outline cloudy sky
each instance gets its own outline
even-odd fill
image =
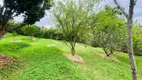
[[[55,26],[54,25],[53,17],[49,11],[46,11],[46,16],[43,18],[38,22],[36,22],[36,25],[40,26],[44,26],[48,28],[53,27],[51,26]],[[135,7],[134,14],[134,20],[136,20],[142,24],[142,0],[137,0],[137,3]],[[120,4],[121,5],[125,8],[126,11],[128,11],[129,5],[128,7],[129,3],[130,0],[118,0],[118,1]],[[115,6],[115,3],[114,5],[113,0],[103,0],[100,4],[100,6],[103,6],[107,4],[113,6]],[[22,16],[19,16],[14,18],[16,19],[14,20],[18,21],[22,21],[23,20]],[[0,0],[0,5],[2,5],[2,0]]]

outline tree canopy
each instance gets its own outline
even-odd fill
[[[23,24],[17,27],[13,28],[14,29],[20,27],[21,27],[26,24],[33,24],[37,21],[39,21],[43,16],[44,18],[45,12],[45,10],[50,9],[51,5],[51,0],[4,0],[3,3],[3,5],[0,5],[0,32],[1,32],[0,34],[5,31],[8,31],[12,29],[5,30],[6,28],[6,26],[9,20],[12,19],[13,19],[13,17],[17,16],[22,14],[24,18]]]
[[[107,6],[106,6],[104,11],[102,11],[97,14],[94,19],[94,23],[96,24],[93,30],[94,38],[95,43],[96,43],[101,47],[102,47],[107,56],[110,56],[108,55],[113,54],[114,51],[119,48],[122,42],[122,40],[123,42],[125,38],[124,34],[125,36],[125,24],[123,19],[122,18],[118,18],[117,14],[118,16],[120,12],[117,10],[111,7]]]
[[[90,21],[92,16],[90,16],[92,12],[94,3],[90,3],[89,1],[83,0],[67,0],[69,1],[64,1],[64,3],[59,1],[60,2],[56,3],[57,5],[53,11],[53,15],[54,14],[57,25],[57,27],[58,27],[63,31],[64,35],[65,38],[66,36],[67,42],[68,40],[70,44],[72,51],[71,49],[73,56],[75,53],[75,48],[74,50],[77,40],[80,38],[84,38],[89,32],[87,31],[91,28],[89,28],[90,26],[90,22],[92,21]]]

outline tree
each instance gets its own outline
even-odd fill
[[[119,50],[117,49],[121,47],[120,46],[123,40],[121,39],[124,39],[123,36],[125,34],[124,29],[123,30],[124,24],[123,19],[117,17],[118,13],[119,14],[121,13],[117,10],[111,7],[107,6],[106,6],[104,11],[101,11],[97,14],[96,15],[94,19],[94,23],[96,23],[96,24],[93,30],[94,37],[93,41],[100,47],[102,47],[106,55],[106,56],[110,56],[115,50]]]
[[[90,21],[89,21],[91,17],[90,16],[93,9],[93,4],[92,0],[90,3],[88,0],[66,0],[63,2],[60,1],[56,3],[55,2],[56,6],[53,11],[53,13],[55,18],[56,24],[57,22],[57,27],[59,27],[64,34],[65,39],[69,42],[71,50],[72,55],[75,55],[75,48],[77,40],[83,37],[89,33],[89,31]]]
[[[23,27],[22,30],[24,34],[30,36],[30,37],[33,41],[33,36],[37,33],[39,28],[35,25],[27,25]]]
[[[44,18],[45,12],[45,10],[49,9],[51,6],[51,0],[4,0],[3,3],[3,5],[0,5],[0,38],[2,38],[6,33],[7,32],[14,29],[19,28],[20,28],[25,25],[28,24],[33,24],[37,21],[39,21],[43,16]],[[12,28],[8,28],[7,30],[7,26],[6,26],[9,20],[14,19],[12,18],[19,15],[22,14],[24,18],[23,24],[22,22],[19,26],[17,26]]]
[[[8,22],[6,26],[5,30],[7,30],[16,26],[20,25],[21,23],[22,22],[17,22],[13,20],[12,20],[8,21]],[[19,33],[21,31],[19,27],[18,29],[16,29],[9,31],[10,33],[15,32],[17,32],[19,35],[18,31]]]
[[[117,1],[118,0],[113,0],[115,4],[116,4],[118,9],[120,9],[122,13],[123,13],[127,20],[127,41],[128,53],[131,67],[132,73],[132,78],[133,80],[137,80],[137,68],[135,59],[134,54],[133,46],[132,31],[133,18],[134,8],[135,5],[137,0],[130,0],[129,11],[129,13],[125,12],[124,8],[122,7],[121,6]]]

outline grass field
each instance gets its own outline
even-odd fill
[[[76,63],[70,60],[61,53],[68,54],[70,53],[70,49],[61,41],[54,40],[48,39],[42,39],[38,38],[37,37],[35,41],[32,41],[29,37],[25,36],[19,36],[21,35],[14,37],[13,38],[11,34],[7,34],[0,42],[0,54],[5,54],[14,57],[16,60],[12,63],[8,65],[0,70],[0,80],[131,80],[131,74],[128,57],[127,54],[116,52],[112,55],[114,56],[120,61],[118,62],[111,59],[107,59],[103,57],[100,56],[100,54],[104,54],[104,53],[101,48],[95,48],[88,45],[85,49],[83,44],[77,43],[76,50],[77,55],[81,56],[84,60],[85,63]],[[138,80],[142,80],[142,57],[138,56],[136,56],[138,71]]]

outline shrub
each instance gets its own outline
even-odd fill
[[[43,37],[44,38],[53,39],[60,40],[64,40],[66,38],[63,37],[63,33],[58,29],[45,29],[45,31]]]
[[[33,35],[34,37],[35,35],[38,31],[39,28],[35,25],[27,25],[25,26],[21,29],[24,34],[30,36],[32,40]]]
[[[133,30],[133,39],[134,43],[133,41],[134,47],[134,53],[137,55],[141,55],[142,57],[142,28],[140,27],[134,27]]]
[[[38,30],[34,36],[40,38],[42,38],[44,36],[45,28],[43,27],[38,27],[37,26]]]
[[[142,32],[142,28],[137,26],[138,27],[134,26],[133,29],[133,40],[134,54],[137,55],[142,56],[142,34],[141,36]],[[127,48],[127,44],[125,43],[121,43],[121,50],[122,52],[126,52],[127,53],[128,52]],[[121,40],[124,42],[127,42],[123,40]]]

